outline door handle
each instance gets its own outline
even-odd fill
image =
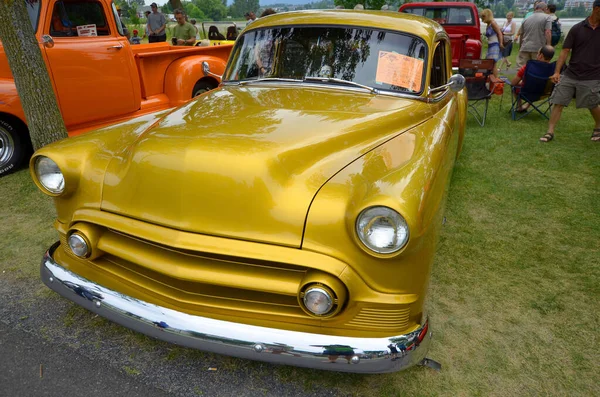
[[[108,50],[113,49],[119,50],[123,48],[123,45],[120,44],[118,45],[111,46],[107,48]]]

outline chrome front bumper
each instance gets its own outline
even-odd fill
[[[381,373],[398,371],[419,363],[425,358],[431,339],[431,333],[427,319],[417,331],[402,335],[397,335],[384,338],[368,338],[346,337],[299,332],[255,326],[187,314],[145,302],[109,289],[81,277],[58,264],[53,258],[53,253],[59,245],[58,241],[45,254],[41,264],[41,276],[44,283],[55,292],[89,310],[126,327],[158,339],[188,347],[241,358],[318,369],[362,373]],[[390,346],[399,353],[391,354]]]

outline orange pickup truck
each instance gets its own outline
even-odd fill
[[[208,62],[212,71],[219,75],[223,73],[232,45],[204,47],[174,47],[166,43],[131,45],[126,38],[114,3],[110,0],[38,0],[26,2],[30,18],[55,91],[64,121],[70,136],[152,112],[177,106],[202,93],[218,86],[219,80],[211,76],[205,76],[202,71],[202,61]],[[25,117],[4,50],[0,43],[0,176],[12,172],[26,161],[31,149],[31,144]]]

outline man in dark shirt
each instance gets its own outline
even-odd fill
[[[567,36],[557,62],[555,72],[551,79],[557,84],[550,98],[550,103],[553,104],[547,132],[539,141],[548,142],[554,138],[554,129],[560,118],[564,107],[569,105],[571,100],[575,95],[577,108],[585,108],[589,109],[595,122],[591,140],[595,142],[600,142],[600,0],[595,0],[593,6],[591,15],[583,21],[573,26]],[[572,54],[567,68],[561,77],[560,72],[569,54]]]

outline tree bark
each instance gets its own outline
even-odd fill
[[[30,136],[34,149],[37,149],[50,143],[67,137],[67,132],[39,45],[29,19],[25,0],[0,0],[0,38],[10,66],[27,122]],[[26,0],[33,3],[41,0]]]
[[[181,0],[169,0],[169,3],[173,9],[174,10],[179,9],[184,10]]]

